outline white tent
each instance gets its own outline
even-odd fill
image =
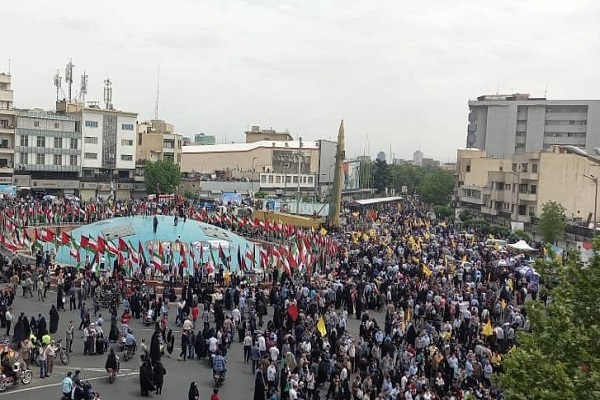
[[[529,251],[533,251],[537,250],[535,249],[530,246],[523,240],[519,240],[519,241],[513,244],[508,244],[508,248],[509,247],[516,250],[525,252]]]

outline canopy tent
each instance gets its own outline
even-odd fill
[[[523,240],[519,240],[519,241],[513,244],[508,244],[508,247],[512,249],[525,252],[529,251],[533,251],[537,250],[535,249],[530,246]]]

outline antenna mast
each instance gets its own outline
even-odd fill
[[[79,98],[80,102],[84,104],[85,106],[85,98],[87,94],[88,82],[88,76],[85,71],[81,77],[80,88]]]
[[[72,100],[72,89],[73,77],[72,72],[73,74],[73,69],[75,66],[72,62],[72,58],[67,65],[65,71],[65,82],[67,83],[68,87],[68,101],[71,102]]]
[[[59,101],[59,94],[61,90],[61,85],[62,77],[60,76],[60,72],[58,69],[54,77],[54,85],[56,88],[56,101]]]
[[[157,81],[156,92],[155,111],[155,120],[158,120],[159,116],[159,104],[160,84],[160,64],[158,64],[157,73]]]
[[[105,107],[108,111],[113,109],[112,98],[112,83],[109,77],[104,82],[104,99]]]

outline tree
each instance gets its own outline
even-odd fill
[[[555,261],[549,262],[538,261],[536,268],[540,274],[540,282],[559,281],[555,286],[542,288],[549,293],[552,299],[548,306],[539,301],[527,303],[527,310],[531,328],[529,332],[520,331],[517,335],[517,345],[515,350],[506,355],[503,366],[505,373],[497,375],[496,379],[506,394],[506,399],[527,400],[531,399],[544,400],[599,399],[600,395],[600,311],[598,305],[598,287],[600,287],[600,239],[595,239],[593,244],[594,254],[587,266],[582,265],[577,253],[572,254],[564,266]]]
[[[408,193],[415,193],[415,191],[422,181],[425,169],[411,164],[392,165],[392,172],[393,186],[399,194],[402,192],[402,188],[406,187]]]
[[[454,190],[454,178],[450,173],[439,168],[433,168],[426,171],[424,177],[417,190],[422,200],[427,203],[435,205],[446,205],[450,202],[452,194]]]
[[[548,201],[542,205],[542,212],[538,221],[537,227],[545,242],[554,244],[560,236],[564,233],[566,226],[566,220],[565,209],[560,203],[553,201]]]
[[[373,164],[372,172],[373,176],[373,188],[376,189],[377,193],[384,193],[386,188],[390,188],[391,180],[390,168],[386,161],[377,159]]]
[[[147,194],[158,193],[156,194],[172,193],[175,191],[181,180],[181,173],[179,167],[170,160],[161,160],[154,162],[146,162],[144,169],[144,175],[146,190]]]

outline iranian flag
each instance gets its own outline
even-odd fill
[[[163,272],[163,263],[162,258],[159,253],[153,253],[152,260],[152,264],[156,270],[158,270],[161,272]]]
[[[50,242],[54,241],[55,237],[54,233],[51,231],[46,229],[42,229],[39,237],[42,242]]]

